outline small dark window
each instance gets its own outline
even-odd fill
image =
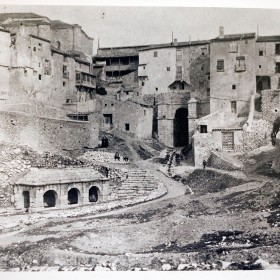
[[[154,53],[154,57],[158,57],[158,52],[156,50]]]
[[[263,66],[259,65],[259,69],[260,68]]]
[[[105,107],[107,107],[107,104],[105,104]]]
[[[275,47],[275,53],[276,55],[280,55],[280,44],[276,44]]]
[[[236,101],[231,101],[231,113],[236,113],[237,112],[237,108]]]
[[[276,63],[276,73],[280,73],[280,63]]]
[[[125,130],[128,131],[129,131],[130,127],[129,123],[126,123],[125,126]]]
[[[232,89],[236,89],[236,85],[232,85]]]
[[[35,48],[34,46],[33,51],[36,51],[36,47]]]
[[[143,69],[145,69],[145,66],[143,66]]]
[[[114,106],[113,102],[111,105],[112,106]]]
[[[204,69],[204,65],[202,65],[201,68],[202,72]]]
[[[170,71],[170,67],[167,67],[167,71]]]
[[[248,44],[248,40],[245,40],[245,44]]]
[[[143,87],[145,84],[145,82],[144,82],[141,83]]]
[[[66,83],[64,81],[63,84],[64,88],[66,85]]]
[[[144,116],[146,116],[146,110],[144,110]]]
[[[217,71],[224,71],[224,60],[217,60]]]
[[[41,80],[42,78],[41,74],[39,74],[38,79]]]
[[[158,90],[157,86],[156,88],[155,88],[157,92]]]
[[[207,133],[207,125],[201,125],[200,128],[200,133]]]
[[[27,75],[27,71],[28,70],[24,69],[24,74],[25,78]]]
[[[126,92],[126,95],[129,95],[129,92]]]
[[[259,51],[259,56],[263,56],[264,52],[263,51]]]

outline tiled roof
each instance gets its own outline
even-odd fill
[[[32,168],[27,174],[15,182],[16,185],[22,185],[37,186],[68,183],[81,182],[87,182],[99,180],[108,180],[102,174],[90,168],[74,168],[52,169],[42,169]]]
[[[257,42],[276,42],[280,41],[280,35],[274,35],[272,36],[260,36],[257,38]]]
[[[21,25],[22,24],[26,26],[31,26],[44,25],[48,25],[51,24],[46,21],[47,20],[40,19],[38,20],[24,20],[14,21],[7,23],[3,23],[3,25],[11,27],[16,27]]]
[[[57,29],[62,28],[72,28],[73,26],[73,25],[63,22],[59,20],[52,20],[51,25],[53,28],[59,28]]]
[[[174,43],[156,44],[145,47],[139,50],[142,51],[154,49],[166,48],[183,47],[187,46],[202,45],[208,44],[211,42],[207,40],[204,40],[200,41],[196,41],[180,42]]]
[[[46,17],[33,13],[0,13],[0,22],[6,21],[6,20],[10,18],[13,19],[27,19],[42,18],[46,18]]]
[[[256,33],[243,33],[241,34],[230,34],[224,35],[224,37],[223,38],[217,37],[211,40],[211,42],[220,41],[230,41],[239,40],[248,39],[252,39],[256,37]]]
[[[123,47],[105,48],[99,48],[97,52],[96,58],[117,57],[134,56],[138,56],[139,50],[140,49],[144,47],[148,47],[145,45],[142,46],[133,46]]]

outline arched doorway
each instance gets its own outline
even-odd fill
[[[30,195],[29,191],[23,191],[23,201],[24,207],[28,212],[28,210],[30,206]]]
[[[178,147],[187,146],[189,141],[188,136],[188,109],[186,108],[180,108],[176,110],[174,121],[174,128],[173,135],[174,143],[174,147]]]
[[[46,208],[49,207],[54,207],[56,206],[57,194],[55,191],[51,190],[50,190],[46,192],[45,192],[43,196],[44,207]]]
[[[69,190],[68,193],[68,204],[78,204],[80,193],[80,192],[77,188],[73,188]]]
[[[90,188],[89,191],[89,202],[97,202],[99,198],[100,192],[99,188],[95,186],[94,186]]]

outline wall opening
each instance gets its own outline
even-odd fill
[[[23,201],[24,207],[27,211],[30,206],[30,195],[29,191],[23,191]]]
[[[186,108],[180,108],[176,110],[174,121],[174,129],[173,134],[174,142],[174,146],[177,147],[187,146],[188,144],[189,139],[188,130],[188,109]]]
[[[97,202],[99,198],[100,192],[99,188],[95,186],[94,186],[90,188],[89,191],[89,202]]]
[[[77,188],[73,188],[69,190],[68,193],[68,204],[78,204],[80,193],[78,189]]]
[[[49,207],[55,207],[56,205],[57,197],[57,193],[55,191],[51,190],[47,191],[43,196],[44,207],[46,208]]]
[[[271,89],[271,81],[269,76],[256,76],[256,90],[257,92],[261,92],[263,90]]]

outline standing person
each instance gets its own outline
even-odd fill
[[[206,160],[203,160],[203,169],[205,169],[206,165]]]

